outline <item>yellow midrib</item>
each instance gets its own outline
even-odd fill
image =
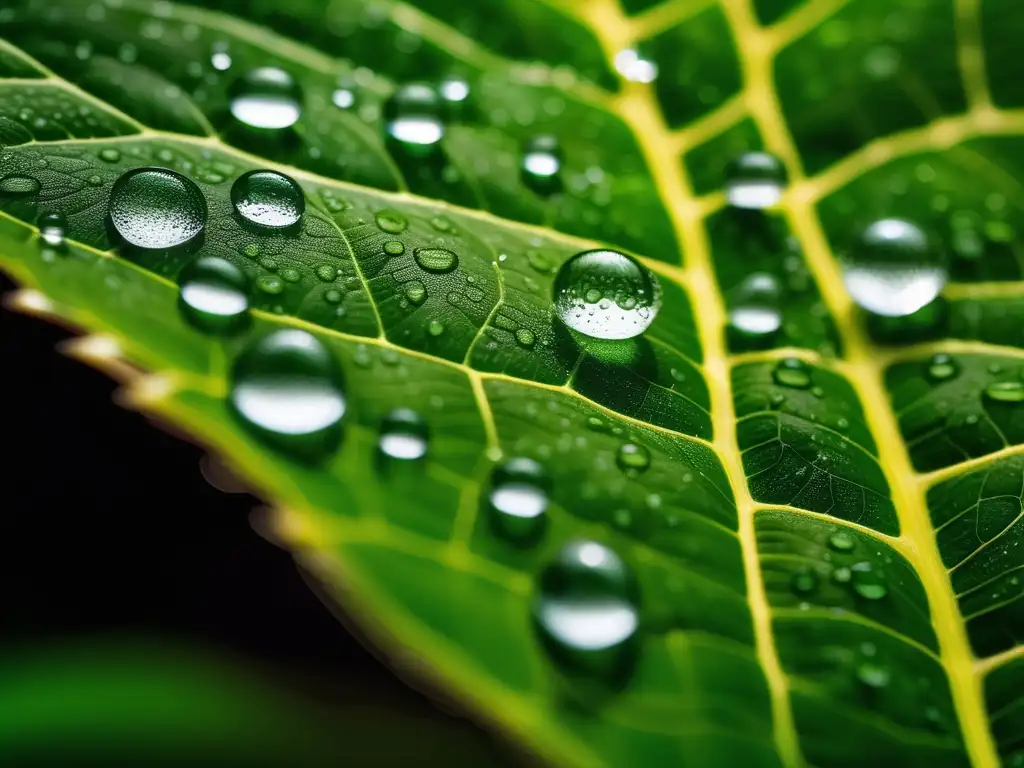
[[[686,273],[691,291],[702,301],[695,315],[704,356],[704,369],[709,386],[714,443],[725,470],[736,501],[748,599],[755,633],[756,655],[765,674],[771,699],[774,742],[785,766],[802,765],[788,694],[788,686],[775,647],[769,606],[760,575],[754,520],[757,505],[749,493],[735,430],[736,419],[729,379],[729,367],[723,333],[727,313],[715,280],[703,220],[704,211],[693,195],[692,186],[680,162],[678,142],[666,126],[648,85],[624,82],[622,93],[615,99],[616,113],[630,126],[658,188],[662,190],[668,212],[687,257]],[[609,62],[616,52],[632,44],[630,22],[614,0],[591,0],[582,7],[584,18],[597,37]]]
[[[843,284],[839,265],[833,256],[810,195],[790,194],[782,203],[791,229],[803,246],[805,259],[839,331],[843,343],[850,382],[860,400],[870,432],[875,438],[881,467],[886,476],[901,525],[901,550],[916,570],[925,589],[940,650],[969,757],[976,768],[997,768],[999,760],[988,725],[980,675],[975,674],[974,659],[950,580],[941,559],[925,499],[925,486],[918,480],[884,386],[885,365],[873,351]],[[749,0],[723,0],[723,5],[737,40],[751,115],[768,148],[785,162],[795,189],[805,180],[801,160],[779,105],[773,81],[773,59],[782,43],[758,25]]]

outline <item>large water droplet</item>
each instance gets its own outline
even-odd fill
[[[945,285],[947,274],[944,253],[916,224],[900,219],[883,219],[870,224],[861,234],[843,259],[843,279],[848,292],[855,302],[870,313],[887,317],[903,317],[918,311],[933,301]]]
[[[784,358],[777,363],[772,373],[774,382],[781,386],[797,389],[806,389],[812,385],[811,369],[804,361],[797,358]]]
[[[414,252],[414,257],[418,265],[426,271],[436,273],[444,273],[453,270],[458,264],[458,255],[451,251],[441,248],[417,248]]]
[[[643,445],[632,442],[626,442],[620,446],[616,454],[616,462],[619,468],[631,476],[635,476],[647,470],[651,459],[649,450]]]
[[[65,245],[65,239],[67,231],[67,219],[63,214],[57,213],[45,213],[40,216],[37,222],[42,243],[50,248],[59,249]]]
[[[492,473],[488,504],[491,514],[491,525],[495,532],[503,538],[517,544],[526,545],[535,543],[542,534],[546,524],[546,512],[548,505],[549,478],[539,463],[526,457],[514,457],[496,467]]]
[[[305,331],[294,329],[277,330],[249,344],[235,360],[231,373],[229,401],[242,423],[260,438],[298,458],[314,461],[324,458],[337,448],[341,435],[340,423],[346,408],[342,373],[333,355],[316,337]]]
[[[114,228],[124,241],[139,248],[152,249],[165,249],[180,246],[193,240],[203,231],[207,218],[207,205],[203,194],[195,183],[175,171],[163,168],[142,168],[127,171],[113,184],[109,204],[109,217]]]
[[[429,430],[426,422],[418,412],[408,408],[398,408],[391,411],[383,420],[380,427],[378,446],[383,455],[392,459],[403,460],[416,460],[421,458],[427,453]]]
[[[778,280],[770,273],[754,273],[746,278],[735,291],[729,312],[729,323],[732,330],[745,340],[762,340],[770,337],[778,331],[782,324],[781,298],[782,292]]]
[[[301,116],[302,91],[297,81],[286,71],[277,67],[269,66],[251,70],[233,82],[229,90],[230,108],[232,115],[243,124],[258,129],[276,131],[288,128],[295,124]]]
[[[411,83],[399,87],[385,104],[384,113],[387,133],[403,147],[415,153],[424,153],[433,151],[444,137],[445,129],[442,117],[444,106],[436,90],[426,83]]]
[[[865,561],[851,565],[853,590],[862,597],[869,600],[878,600],[884,598],[888,593],[887,583],[884,574],[870,563]]]
[[[762,209],[775,205],[780,200],[786,181],[786,174],[784,166],[775,156],[765,152],[749,152],[741,155],[731,162],[726,170],[725,190],[728,203],[734,207],[746,209]]]
[[[624,673],[633,656],[633,643],[639,624],[639,592],[633,572],[613,550],[594,541],[574,540],[565,545],[553,561],[540,574],[533,605],[533,614],[540,637],[555,660],[569,670],[606,676]]]
[[[35,178],[19,174],[11,174],[0,178],[0,193],[17,196],[37,194],[41,187],[40,182]]]
[[[562,156],[560,146],[556,137],[552,135],[543,135],[532,138],[525,146],[521,168],[523,184],[541,194],[550,194],[560,187],[559,173],[562,163]]]
[[[231,190],[231,199],[237,213],[248,222],[264,228],[277,229],[292,227],[300,221],[305,209],[305,196],[299,184],[289,176],[270,170],[255,170],[246,173],[236,179]]]
[[[632,338],[641,334],[651,325],[660,307],[661,291],[657,276],[627,255],[613,250],[592,250],[579,253],[562,264],[554,280],[553,289],[555,309],[561,320],[570,328],[589,337],[606,340],[616,340]]]
[[[183,269],[179,278],[180,283],[179,306],[183,316],[189,324],[201,331],[216,334],[232,333],[246,327],[249,317],[249,283],[244,273],[230,262],[217,257],[203,257],[193,262]]]
[[[992,401],[1000,403],[1018,403],[1024,401],[1024,382],[1012,380],[1005,381],[993,382],[987,385],[984,392],[986,398]]]
[[[939,353],[932,356],[927,365],[927,373],[929,378],[934,382],[946,381],[955,377],[959,371],[959,367],[954,358],[947,354]]]

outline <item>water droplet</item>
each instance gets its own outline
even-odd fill
[[[231,199],[237,213],[247,221],[260,227],[274,229],[280,229],[294,226],[300,221],[305,209],[305,196],[297,182],[289,176],[271,170],[256,170],[245,173],[236,180],[231,188]]]
[[[887,686],[891,678],[890,671],[885,667],[877,663],[865,661],[858,665],[856,671],[857,679],[862,683],[870,688],[879,689]]]
[[[832,574],[832,581],[837,584],[848,584],[852,579],[852,573],[851,568],[844,566],[835,569]]]
[[[728,203],[736,208],[751,209],[763,209],[777,204],[781,198],[786,182],[786,173],[785,168],[779,159],[767,152],[746,152],[737,157],[727,166],[725,174],[725,190]]]
[[[211,64],[214,69],[221,72],[229,69],[232,64],[232,58],[227,52],[220,50],[215,52],[211,56]]]
[[[542,641],[555,661],[569,670],[606,677],[617,677],[627,672],[635,650],[632,642],[639,626],[639,591],[634,574],[615,551],[593,541],[575,540],[565,545],[553,561],[540,573],[533,606],[535,624]]]
[[[870,600],[878,600],[884,598],[888,593],[886,581],[883,573],[875,568],[871,563],[864,561],[851,566],[851,579],[854,591],[863,598]]]
[[[630,81],[641,83],[651,83],[658,77],[658,65],[641,51],[635,48],[630,48],[619,51],[614,58],[614,66],[621,76]]]
[[[40,238],[43,244],[51,248],[58,249],[63,248],[67,231],[67,221],[65,215],[58,213],[47,213],[40,215],[37,223],[39,228]]]
[[[381,422],[378,446],[381,453],[390,458],[400,460],[416,460],[421,458],[427,453],[428,439],[428,427],[426,421],[416,411],[406,408],[398,408],[391,411]]]
[[[861,234],[843,259],[843,278],[847,291],[856,303],[870,313],[887,317],[902,317],[916,312],[932,302],[944,287],[947,277],[944,252],[915,224],[901,219],[883,219],[870,224]]]
[[[776,384],[790,388],[801,389],[809,388],[812,383],[810,366],[798,358],[784,358],[779,361],[773,370],[772,376]]]
[[[440,321],[436,319],[432,319],[428,325],[428,334],[434,337],[439,337],[445,332],[445,325]]]
[[[319,279],[325,282],[331,282],[337,277],[337,271],[336,267],[330,264],[321,264],[316,267],[315,272]]]
[[[291,127],[299,120],[301,113],[302,91],[297,81],[286,71],[277,67],[269,66],[253,69],[233,82],[229,91],[230,111],[235,118],[245,125],[259,129],[277,131]]]
[[[195,239],[205,228],[207,217],[207,203],[202,193],[194,182],[172,170],[161,168],[139,168],[127,172],[120,176],[113,186],[109,203],[109,217],[114,228],[124,241],[139,248],[154,249],[166,249],[180,246]]]
[[[626,442],[619,447],[616,456],[616,462],[620,469],[632,476],[634,476],[647,470],[650,464],[651,459],[649,450],[645,446],[631,442]]]
[[[260,275],[256,281],[256,288],[263,293],[270,295],[277,295],[282,293],[284,289],[284,282],[278,275]]]
[[[457,103],[465,101],[468,97],[470,92],[470,87],[468,82],[460,77],[452,76],[447,78],[441,83],[440,90],[441,94],[446,101]]]
[[[1018,403],[1024,401],[1024,382],[1012,380],[1007,381],[993,382],[987,385],[984,392],[986,398],[992,401],[1002,403]]]
[[[276,331],[249,344],[233,363],[229,388],[229,403],[244,425],[264,440],[298,458],[314,461],[324,458],[337,448],[341,435],[340,423],[346,409],[342,373],[332,353],[314,336],[302,330],[287,329]]]
[[[852,535],[843,531],[833,533],[829,538],[828,543],[829,548],[837,552],[846,553],[853,551],[856,545],[856,542]]]
[[[808,595],[813,593],[817,590],[819,583],[819,579],[818,575],[815,571],[808,569],[793,572],[791,579],[791,588],[793,592],[799,595]]]
[[[215,334],[235,333],[247,324],[249,304],[248,290],[249,286],[247,278],[241,270],[226,260],[215,257],[203,257],[191,263],[183,269],[179,277],[180,284],[179,307],[184,318],[194,327],[202,331]]]
[[[424,83],[411,83],[399,87],[385,104],[384,112],[387,133],[403,147],[415,153],[429,153],[437,147],[444,136],[445,128],[441,117],[443,106],[438,94],[431,86]]]
[[[540,135],[530,140],[525,147],[521,167],[522,177],[524,185],[541,194],[550,194],[559,188],[559,173],[562,163],[562,155],[559,143],[556,137],[552,135]]]
[[[498,535],[517,544],[523,545],[536,543],[546,526],[545,512],[548,504],[549,479],[540,464],[526,457],[515,457],[494,468],[491,478],[491,488],[488,498],[492,527]]]
[[[332,103],[340,109],[350,109],[355,103],[355,95],[353,91],[347,88],[338,88],[332,92]]]
[[[529,348],[534,346],[536,339],[535,335],[532,330],[520,328],[515,331],[515,336],[516,340],[521,346]]]
[[[423,283],[419,281],[411,281],[405,284],[404,289],[405,296],[410,303],[417,306],[422,304],[427,297],[427,290]]]
[[[104,148],[99,153],[99,158],[105,162],[112,163],[120,162],[121,158],[121,153],[119,150],[112,148]]]
[[[782,322],[781,299],[781,288],[777,279],[769,273],[754,273],[746,278],[735,291],[729,313],[729,323],[731,328],[746,340],[757,340],[769,338],[780,329]]]
[[[405,246],[401,241],[395,240],[384,242],[383,251],[390,256],[395,256],[403,254],[405,251]]]
[[[458,255],[451,251],[441,248],[417,248],[414,252],[414,257],[418,265],[426,271],[436,273],[444,273],[453,270],[458,264]]]
[[[629,256],[613,250],[592,250],[579,253],[562,264],[556,276],[553,286],[555,310],[562,321],[570,328],[592,338],[610,340],[633,338],[643,333],[653,321],[660,307],[661,291],[657,276]]]
[[[397,234],[406,230],[408,223],[405,217],[400,213],[391,209],[385,209],[375,213],[375,221],[379,229],[385,232],[393,234]]]
[[[934,382],[946,381],[955,377],[959,371],[959,367],[954,358],[947,354],[940,353],[932,356],[927,367],[927,373],[930,379]]]
[[[33,195],[40,191],[41,185],[37,179],[28,176],[17,174],[10,174],[0,179],[0,192],[10,195]]]

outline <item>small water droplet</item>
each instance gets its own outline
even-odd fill
[[[232,64],[232,58],[226,51],[218,50],[211,55],[211,64],[214,69],[221,72],[228,70]]]
[[[427,272],[440,273],[451,272],[458,264],[458,255],[451,251],[443,248],[417,248],[414,252],[414,257],[418,265]]]
[[[378,228],[385,232],[393,234],[397,234],[406,230],[408,223],[405,217],[400,213],[392,209],[385,209],[375,213],[375,221]]]
[[[408,301],[414,305],[418,306],[422,304],[427,297],[427,290],[423,283],[419,281],[410,281],[404,285],[404,294]]]
[[[121,153],[119,150],[112,148],[104,148],[99,153],[99,158],[105,162],[112,163],[120,162],[121,158]]]
[[[340,109],[350,109],[355,103],[355,94],[351,89],[342,87],[334,90],[332,94],[332,103]]]
[[[749,152],[741,155],[732,161],[726,169],[725,180],[725,189],[728,203],[734,207],[746,209],[763,209],[777,204],[781,198],[786,181],[785,166],[774,156],[765,152]]]
[[[440,337],[445,331],[445,325],[440,321],[436,319],[432,319],[428,325],[428,334],[434,337]]]
[[[819,584],[819,579],[818,575],[815,571],[808,569],[793,572],[791,579],[791,588],[794,593],[804,596],[814,593],[817,589]]]
[[[632,338],[641,334],[650,326],[660,308],[661,291],[657,276],[627,255],[614,250],[592,250],[578,253],[560,266],[553,287],[555,309],[559,317],[569,328],[592,338],[607,340],[618,340]]]
[[[730,328],[744,341],[758,341],[770,338],[781,328],[782,322],[781,300],[782,292],[778,280],[770,273],[755,273],[748,276],[738,287],[733,295],[729,315]]]
[[[542,467],[534,460],[524,457],[515,457],[494,468],[491,478],[491,488],[488,499],[492,529],[501,537],[519,545],[535,544],[542,534],[546,525],[546,512],[548,505],[549,479]]]
[[[397,408],[388,413],[381,423],[378,444],[378,448],[383,455],[392,459],[403,460],[418,460],[426,454],[428,445],[428,427],[426,421],[416,411],[406,408]]]
[[[649,450],[645,446],[632,442],[626,442],[621,445],[618,450],[616,456],[616,462],[620,469],[627,473],[631,476],[635,476],[647,470],[650,464],[651,459]]]
[[[289,176],[271,170],[255,170],[246,173],[236,179],[231,190],[231,199],[236,211],[243,219],[262,228],[277,229],[292,227],[300,221],[305,209],[305,196],[297,182]]]
[[[180,275],[179,309],[188,323],[203,332],[221,335],[237,332],[246,326],[248,321],[249,298],[248,294],[249,284],[245,274],[230,262],[217,257],[204,257],[194,261],[184,268]]]
[[[396,240],[392,240],[384,243],[383,249],[386,254],[390,256],[395,256],[403,254],[405,251],[405,245],[400,241]]]
[[[604,545],[593,541],[575,540],[565,545],[555,558],[540,574],[533,604],[535,625],[542,641],[554,660],[568,670],[606,678],[626,675],[635,651],[632,641],[636,636],[639,625],[639,591],[634,574],[617,553]]]
[[[237,120],[249,127],[271,131],[279,131],[293,126],[301,116],[302,91],[297,81],[286,71],[277,67],[269,66],[254,69],[234,81],[229,89],[230,111]]]
[[[941,291],[947,280],[945,253],[914,223],[899,219],[883,219],[873,223],[866,228],[843,258],[843,277],[846,288],[853,300],[868,312],[886,317],[902,317],[916,312],[932,302]]]
[[[521,174],[524,185],[540,194],[550,194],[560,188],[559,175],[562,163],[562,155],[559,143],[555,136],[545,134],[533,138],[525,145],[521,167]]]
[[[263,293],[270,295],[277,295],[282,293],[284,289],[284,282],[278,275],[260,275],[256,281],[256,288]]]
[[[992,401],[1000,403],[1018,403],[1024,401],[1024,382],[1012,380],[989,383],[986,387],[984,393],[986,398]]]
[[[790,388],[801,389],[809,388],[812,383],[810,366],[802,360],[790,357],[782,359],[778,362],[773,370],[772,376],[776,384]]]
[[[275,331],[249,344],[235,360],[229,383],[229,402],[242,423],[260,438],[298,458],[313,461],[323,459],[337,448],[341,435],[340,423],[346,408],[342,374],[334,356],[315,336],[302,330],[287,329]]]
[[[939,353],[932,356],[927,365],[927,373],[930,379],[934,382],[946,381],[955,377],[959,372],[959,367],[954,358],[947,354]]]
[[[60,249],[64,247],[67,230],[67,219],[63,214],[57,213],[45,213],[40,215],[37,222],[39,229],[40,239],[45,246],[56,249]]]
[[[336,267],[330,264],[321,264],[316,267],[315,272],[319,279],[325,282],[331,282],[337,277],[337,271]]]
[[[9,174],[0,179],[0,192],[10,195],[20,196],[25,195],[32,195],[38,193],[41,187],[40,182],[35,178],[19,174]]]
[[[889,669],[875,662],[864,661],[858,665],[856,671],[857,679],[866,686],[871,688],[878,689],[886,687],[891,679],[891,674]]]
[[[515,336],[517,343],[524,347],[529,348],[533,347],[536,341],[535,333],[528,329],[520,328],[515,331]]]
[[[878,600],[883,598],[888,594],[888,590],[884,574],[878,570],[870,563],[865,561],[851,565],[852,583],[854,591],[863,598],[870,600]]]
[[[837,552],[846,553],[853,551],[856,545],[856,541],[852,535],[844,531],[839,531],[834,533],[829,537],[828,542],[829,548]]]
[[[852,572],[850,568],[845,566],[842,566],[835,569],[832,574],[832,581],[837,584],[848,584],[852,579]]]
[[[384,109],[385,122],[388,135],[406,149],[417,154],[429,153],[435,150],[444,136],[445,129],[442,117],[443,106],[437,91],[426,83],[411,83],[399,87],[386,103]]]
[[[114,228],[124,241],[135,247],[149,249],[168,249],[183,245],[195,239],[204,230],[207,219],[207,203],[196,183],[174,171],[163,168],[139,168],[127,172],[120,176],[113,186],[109,203],[109,217]]]

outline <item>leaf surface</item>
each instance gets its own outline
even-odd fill
[[[150,372],[129,385],[130,401],[175,423],[222,453],[278,507],[273,533],[364,618],[380,639],[546,758],[565,765],[858,766],[868,759],[909,766],[1017,765],[1021,760],[1021,542],[1023,405],[985,392],[1021,379],[1021,164],[1024,157],[1024,71],[1013,46],[1020,17],[1012,0],[521,0],[507,1],[253,0],[240,15],[236,3],[11,1],[0,10],[0,179],[35,179],[38,190],[0,183],[0,260],[26,287],[16,304],[90,330],[77,354],[117,373],[119,359]],[[531,617],[538,571],[573,537],[610,545],[636,573],[643,604],[635,666],[624,690],[598,695],[566,676],[538,639]],[[320,466],[293,460],[246,431],[227,406],[231,367],[247,340],[285,327],[311,330],[341,362],[348,398],[342,446]],[[938,301],[896,326],[862,316],[843,289],[838,257],[867,222],[898,215],[933,229],[951,251],[951,281]],[[615,353],[578,343],[551,311],[556,269],[576,252],[601,245],[633,253],[659,275],[664,303],[648,333]],[[149,166],[170,168],[196,182],[208,206],[207,226],[196,246],[158,254],[119,247],[107,219],[111,189],[123,172]],[[179,273],[197,255],[222,257],[242,270],[253,284],[250,332],[226,340],[197,333],[177,312]],[[525,455],[545,465],[552,481],[547,531],[535,547],[517,547],[495,532],[485,504],[496,460]],[[232,208],[231,185],[242,172],[279,169],[301,184],[307,206],[299,229],[268,234],[248,228]],[[469,97],[447,102],[440,152],[426,157],[388,139],[389,97],[410,80],[444,84]],[[240,76],[268,65],[289,71],[301,88],[299,121],[275,137],[247,130],[231,110]],[[785,164],[789,185],[779,206],[752,216],[725,206],[723,171],[739,152],[766,148]],[[767,272],[784,285],[783,325],[767,344],[725,332],[747,276]],[[415,465],[382,465],[376,452],[380,421],[398,405],[421,412],[429,427],[429,456]],[[557,136],[564,155],[558,192],[540,194],[519,172],[524,144],[542,133]],[[46,212],[65,215],[70,239],[62,253],[44,245],[35,222]],[[805,361],[814,386],[786,388],[772,374],[783,357]],[[616,463],[625,442],[650,452],[647,471],[623,471]],[[934,353],[953,355],[957,374],[937,381],[927,373]],[[424,248],[456,254],[452,271],[423,268]]]

